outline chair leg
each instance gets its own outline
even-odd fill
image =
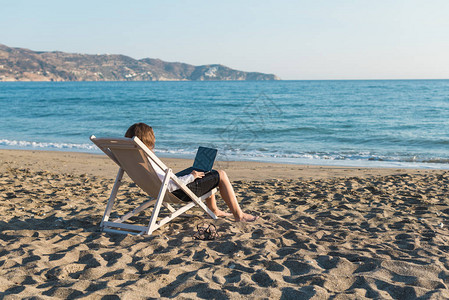
[[[150,220],[146,234],[151,235],[152,232],[157,229],[156,223],[159,212],[161,207],[164,200],[165,195],[168,188],[168,184],[170,179],[171,171],[172,170],[168,168],[166,171],[166,174],[161,186],[152,214]]]
[[[121,168],[119,168],[115,182],[108,201],[102,221],[100,225],[101,229],[102,228],[105,221],[106,223],[109,219],[110,213],[111,213],[114,202],[117,195],[118,190],[121,184],[121,180],[122,180],[124,174],[124,170]]]

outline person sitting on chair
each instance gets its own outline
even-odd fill
[[[217,207],[215,195],[214,194],[206,199],[206,206],[218,217],[234,216],[235,221],[248,222],[255,221],[258,217],[243,212],[240,207],[236,198],[233,188],[225,171],[221,170],[212,170],[206,174],[204,172],[200,172],[193,170],[191,174],[177,177],[182,182],[196,195],[200,197],[218,186],[221,196],[229,208],[231,213],[224,212]],[[152,127],[144,123],[135,123],[128,128],[125,137],[131,138],[135,136],[139,138],[151,151],[154,151],[155,143],[155,136]],[[170,180],[168,189],[171,193],[183,201],[192,201],[174,182]],[[153,168],[162,182],[165,175],[164,171],[150,160]]]

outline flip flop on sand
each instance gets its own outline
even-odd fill
[[[197,225],[197,232],[194,233],[193,238],[199,240],[214,240],[219,237],[215,224],[211,224],[204,222]]]

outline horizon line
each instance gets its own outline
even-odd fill
[[[267,80],[153,80],[132,80],[128,81],[122,80],[97,80],[99,81],[91,80],[81,80],[79,81],[75,80],[53,81],[35,81],[27,80],[19,81],[21,80],[13,81],[4,81],[0,80],[0,83],[6,82],[10,83],[23,82],[21,83],[34,82],[54,82],[52,83],[61,82],[268,82],[291,81],[420,81],[445,80],[449,80],[449,78],[381,78],[367,79],[361,78],[363,79],[289,79]]]

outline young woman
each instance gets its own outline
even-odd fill
[[[234,216],[235,221],[250,222],[255,221],[258,217],[243,212],[238,203],[233,188],[225,171],[219,170],[213,170],[206,174],[203,172],[194,171],[190,174],[178,177],[193,193],[199,197],[207,193],[214,188],[218,186],[221,195],[232,213],[227,213],[219,209],[216,204],[215,194],[206,199],[206,203],[208,207],[215,215],[219,217]],[[136,123],[129,127],[124,137],[132,138],[136,136],[153,152],[155,143],[155,137],[152,127],[144,123]],[[168,190],[183,201],[192,201],[173,181],[169,181]],[[156,172],[161,180],[166,176],[162,169],[150,160],[153,168]]]

